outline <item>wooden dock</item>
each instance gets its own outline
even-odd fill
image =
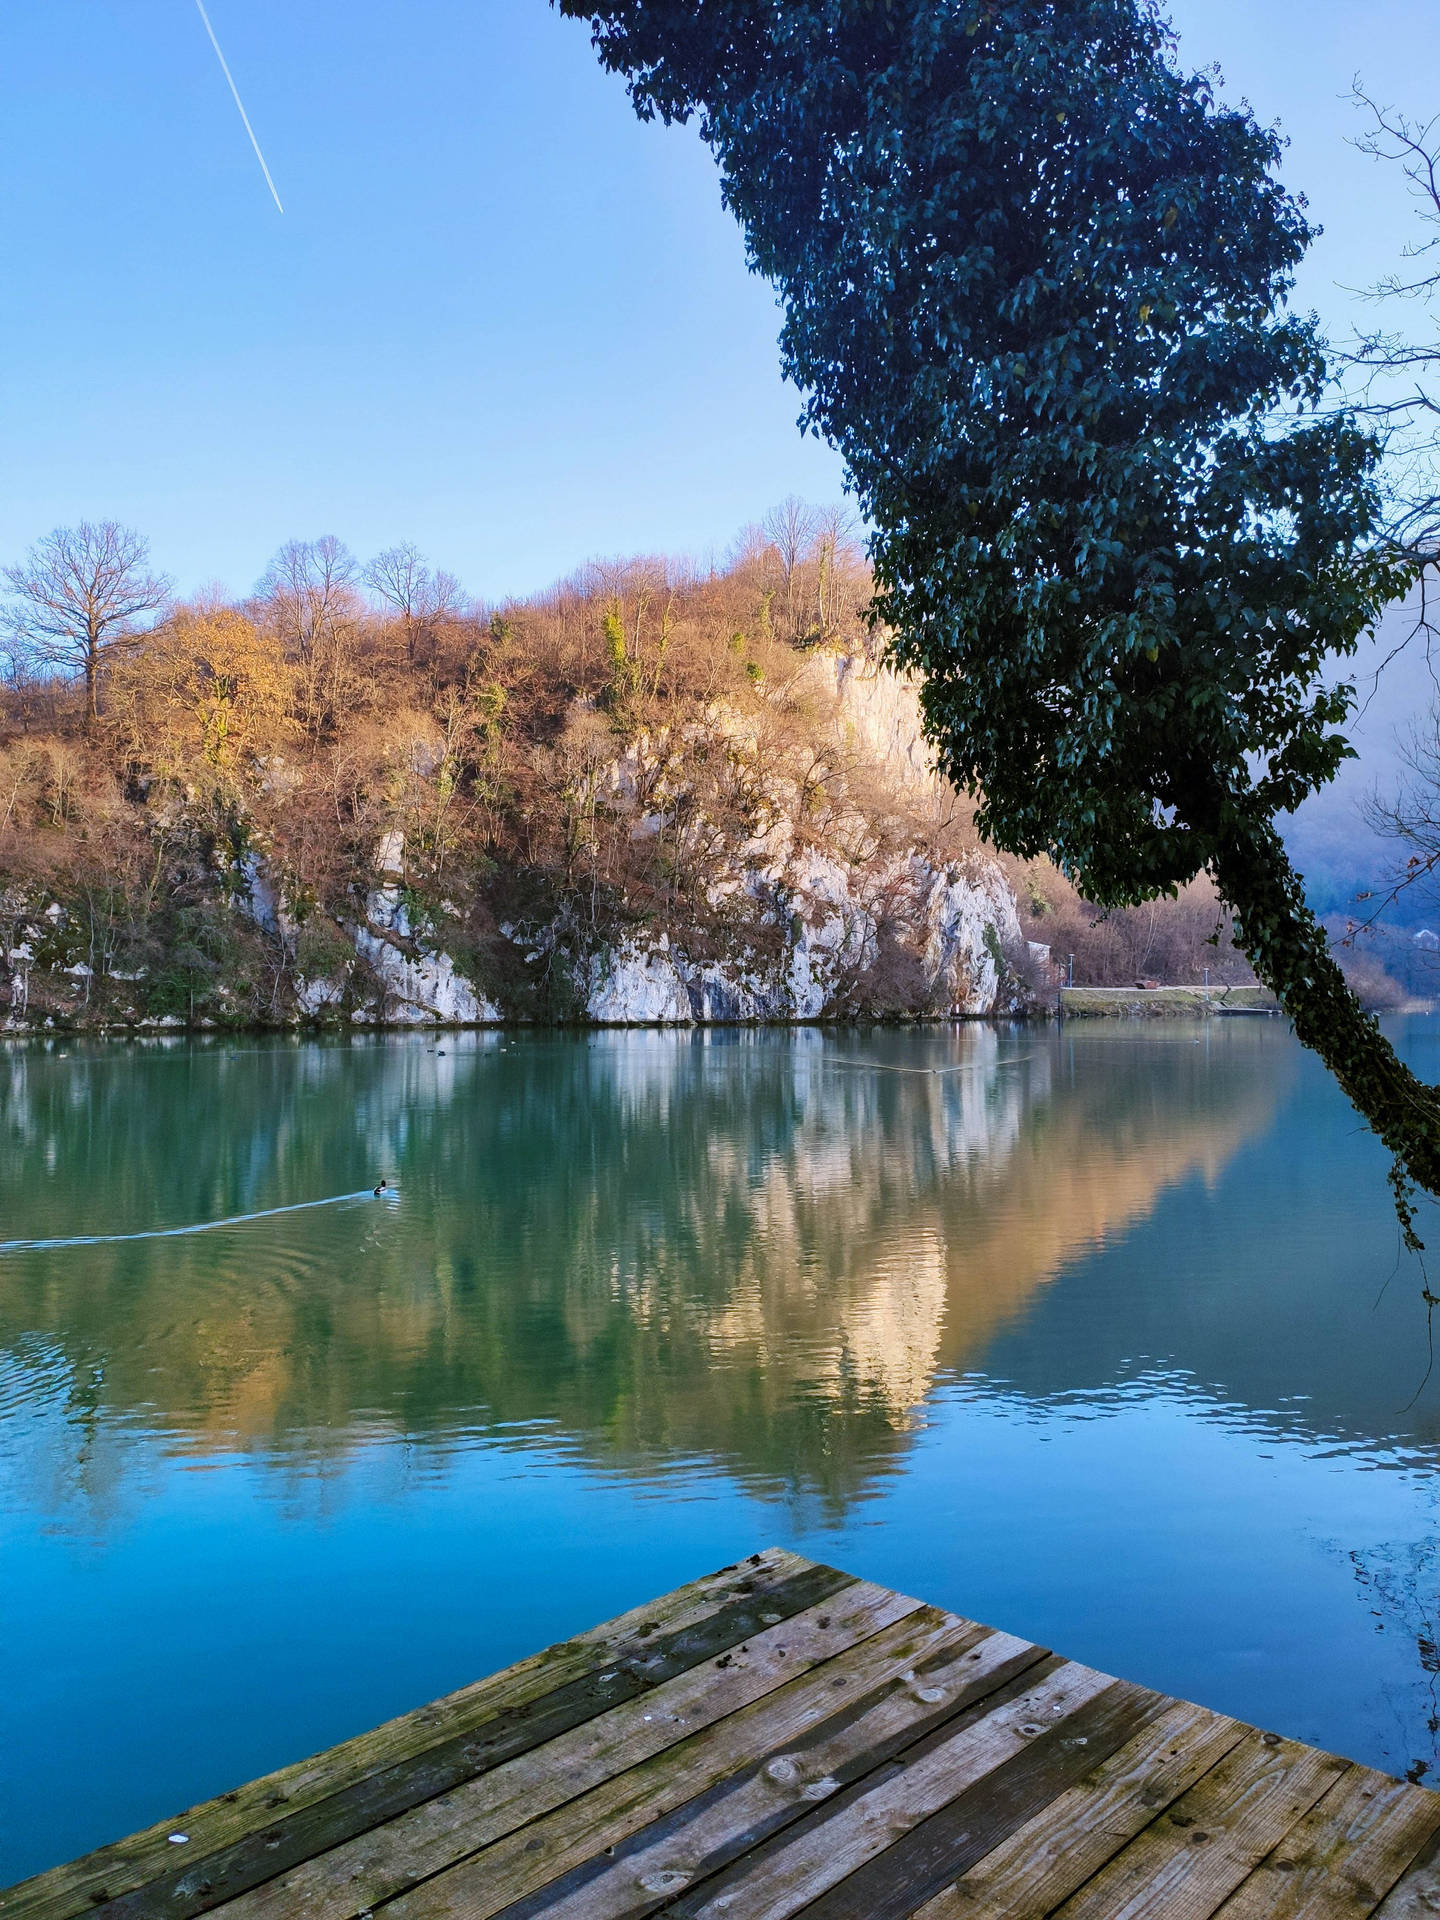
[[[1076,1664],[1045,1649],[774,1549],[715,1574],[383,1727],[0,1894],[2,1920],[181,1920],[211,1912],[230,1920],[634,1919],[659,1912],[692,1920],[901,1920],[1184,1917],[1419,1920],[1440,1911],[1440,1795]]]

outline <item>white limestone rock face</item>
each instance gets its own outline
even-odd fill
[[[337,1007],[343,999],[348,983],[348,973],[332,978],[323,977],[312,980],[297,974],[294,980],[295,999],[297,1010],[304,1015],[313,1018]]]
[[[351,1014],[359,1023],[479,1025],[502,1021],[502,1011],[458,972],[450,955],[425,945],[416,937],[401,896],[399,881],[404,858],[404,836],[393,830],[381,837],[375,861],[384,882],[367,896],[364,922],[344,928],[358,959],[365,961],[380,983],[380,1000]],[[262,859],[252,852],[244,858],[238,904],[260,928],[281,939],[292,954],[299,929],[285,910],[280,891]],[[294,1005],[301,1017],[316,1018],[338,1011],[350,988],[353,966],[347,965],[335,974],[311,979],[297,972],[293,977]]]
[[[424,952],[414,960],[364,929],[356,930],[356,952],[371,963],[385,990],[384,1019],[398,1023],[476,1025],[498,1022],[504,1017],[499,1008],[456,971],[449,954]]]
[[[499,1008],[458,972],[450,955],[428,948],[416,940],[397,886],[388,883],[368,896],[365,924],[353,929],[356,955],[367,962],[381,982],[384,998],[374,1017],[393,1023],[474,1025],[498,1022],[504,1017]]]
[[[812,1020],[834,1017],[866,1003],[867,974],[878,959],[882,938],[897,942],[913,956],[924,983],[923,1001],[910,1011],[977,1017],[1014,1010],[1002,955],[1022,943],[1014,898],[997,865],[984,857],[940,869],[915,852],[876,866],[849,866],[832,856],[807,848],[783,863],[778,881],[768,869],[750,869],[744,886],[785,934],[780,956],[744,949],[722,960],[696,961],[666,936],[634,935],[579,962],[576,984],[587,1018],[600,1025],[719,1024],[771,1020]]]
[[[1013,895],[996,862],[979,852],[947,864],[924,849],[927,826],[954,806],[924,734],[917,682],[864,656],[818,653],[798,675],[817,733],[869,765],[913,821],[914,842],[879,855],[862,820],[833,815],[827,838],[818,840],[807,816],[802,770],[763,746],[754,718],[717,701],[698,720],[637,735],[595,779],[596,797],[631,820],[631,839],[642,839],[683,814],[691,757],[712,765],[722,756],[744,796],[744,826],[717,841],[711,830],[704,887],[709,909],[728,918],[706,938],[711,959],[692,960],[680,929],[655,937],[640,933],[574,964],[575,986],[589,1019],[608,1024],[816,1020],[860,1010],[981,1016],[1018,1010],[1025,996],[1002,956],[1025,951]],[[525,936],[540,948],[554,946],[558,930],[541,928]]]
[[[937,871],[922,859],[914,864],[929,881],[924,895],[925,961],[927,974],[947,996],[953,1012],[973,1016],[1008,1010],[1001,1004],[1003,984],[1003,952],[1020,946],[1022,938],[1014,896],[994,862],[975,863],[982,869],[972,876],[959,876],[951,870]]]
[[[403,831],[399,829],[389,829],[381,836],[376,853],[376,865],[380,873],[390,879],[403,877],[404,867],[405,839]]]
[[[244,854],[239,863],[239,887],[234,897],[237,908],[251,919],[263,931],[278,937],[290,927],[284,912],[279,891],[270,872],[261,856],[252,849]]]
[[[836,654],[818,656],[813,671],[829,685],[833,684],[842,729],[854,745],[885,770],[893,786],[915,795],[931,795],[944,789],[936,770],[933,750],[924,735],[918,680],[876,663],[862,655]]]
[[[713,961],[687,968],[685,979],[694,1021],[705,1024],[732,1024],[789,1018],[789,1013],[780,984],[738,961],[725,965]]]
[[[817,1019],[829,1011],[843,983],[858,978],[876,957],[877,920],[856,888],[861,873],[815,848],[805,848],[792,857],[783,867],[776,897],[789,896],[791,943],[784,979],[792,1018]]]
[[[636,940],[628,940],[591,956],[587,964],[584,1005],[588,1018],[600,1025],[636,1025],[689,1024],[693,1018],[691,999],[685,983],[668,950],[668,940],[661,936],[665,944],[648,951]]]

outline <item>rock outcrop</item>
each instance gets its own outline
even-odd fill
[[[976,850],[947,862],[922,843],[879,851],[867,823],[840,815],[828,838],[806,819],[803,780],[782,760],[770,764],[751,723],[718,707],[674,736],[639,736],[605,768],[598,782],[610,806],[633,814],[632,836],[657,834],[675,819],[688,793],[688,762],[727,755],[748,798],[747,832],[718,834],[702,812],[689,818],[689,834],[706,833],[711,865],[704,889],[709,907],[728,922],[723,954],[702,954],[680,926],[653,933],[633,929],[592,947],[574,969],[577,998],[587,1019],[600,1024],[672,1024],[821,1019],[863,1013],[981,1017],[1024,1010],[1028,997],[1018,973],[1025,948],[1012,891],[996,861]],[[834,708],[820,728],[920,818],[954,803],[935,771],[913,683],[861,656],[820,654],[808,664],[806,691]],[[556,929],[529,927],[514,936],[532,952],[554,949]]]
[[[342,1008],[349,999],[351,1023],[396,1025],[419,1024],[476,1025],[499,1022],[505,1017],[499,1007],[458,971],[450,953],[418,937],[397,881],[392,877],[368,894],[364,920],[346,928],[365,973],[357,980],[353,964],[317,978],[295,977],[296,1004],[302,1013],[315,1019]],[[404,843],[386,837],[397,861]]]
[[[652,941],[637,933],[593,954],[586,964],[583,999],[585,1016],[598,1024],[673,1024],[820,1019],[876,1009],[875,980],[889,952],[905,955],[911,962],[904,1012],[976,1017],[1022,1010],[1024,991],[1009,976],[1004,957],[1021,939],[1014,898],[995,863],[978,857],[967,868],[937,868],[919,854],[904,855],[878,868],[857,870],[809,849],[783,868],[779,879],[749,875],[755,891],[770,900],[771,919],[784,927],[784,943],[778,955],[743,949],[723,960],[697,960],[666,934]]]
[[[636,728],[591,701],[572,699],[563,738],[582,744],[550,791],[575,824],[563,878],[554,863],[529,875],[525,910],[506,912],[506,877],[490,863],[442,898],[430,840],[386,824],[352,878],[332,887],[325,901],[290,884],[259,831],[233,851],[218,845],[202,881],[246,929],[250,958],[232,963],[188,949],[187,970],[104,965],[104,998],[92,1004],[96,935],[37,894],[16,890],[0,903],[0,949],[8,976],[0,1016],[12,1031],[37,1023],[29,998],[32,976],[43,984],[44,1017],[88,1023],[244,1019],[233,977],[257,1007],[256,978],[264,982],[264,1019],[369,1025],[482,1025],[513,1019],[666,1026],[878,1017],[984,1017],[1025,1012],[1027,956],[1012,891],[1000,867],[967,833],[955,794],[936,776],[914,685],[860,653],[799,654],[792,679],[750,702],[676,703],[664,724]],[[582,887],[575,877],[604,834],[605,881]]]

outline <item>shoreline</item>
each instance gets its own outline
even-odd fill
[[[293,1018],[281,1021],[231,1021],[164,1015],[147,1020],[57,1020],[51,1015],[41,1022],[0,1021],[0,1042],[266,1036],[312,1039],[373,1035],[544,1032],[669,1032],[813,1029],[899,1031],[918,1028],[1035,1026],[1094,1020],[1144,1022],[1210,1021],[1219,1018],[1286,1018],[1274,996],[1264,987],[1195,988],[1184,986],[1137,988],[1061,986],[1054,999],[995,1013],[850,1013],[739,1019],[642,1020],[608,1021],[589,1019],[539,1020],[518,1016],[499,1020],[475,1021]],[[1397,1007],[1371,1009],[1378,1014],[1415,1015],[1436,1012],[1437,1002],[1414,998]]]
[[[1207,1020],[1224,1017],[1285,1019],[1284,1011],[1270,990],[1257,985],[1242,987],[1214,987],[1164,986],[1156,988],[1060,987],[1055,1016],[1060,1019]],[[1405,1015],[1435,1012],[1436,1002],[1412,997],[1399,1006],[1366,1009],[1376,1014]]]
[[[1154,987],[1110,987],[1062,986],[1058,993],[1057,1014],[1061,1019],[1082,1018],[1187,1019],[1208,1020],[1219,1016],[1281,1017],[1281,1010],[1275,996],[1263,986],[1164,986]]]
[[[485,1022],[295,1020],[277,1023],[188,1021],[172,1015],[144,1021],[20,1025],[0,1024],[0,1041],[267,1036],[309,1039],[398,1034],[427,1035],[464,1033],[665,1031],[672,1032],[804,1029],[880,1029],[897,1031],[916,1028],[973,1027],[1050,1024],[1058,1018],[1054,1007],[1037,1006],[1032,1009],[990,1014],[847,1015],[733,1020],[647,1021],[541,1021],[519,1018]]]

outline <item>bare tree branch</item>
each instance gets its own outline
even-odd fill
[[[1378,305],[1406,302],[1430,319],[1432,336],[1383,327],[1360,333],[1338,357],[1353,378],[1355,410],[1369,420],[1385,442],[1390,492],[1389,538],[1396,549],[1432,577],[1440,576],[1440,114],[1423,123],[1376,102],[1356,81],[1353,100],[1369,117],[1370,127],[1353,142],[1362,153],[1400,169],[1410,197],[1416,202],[1422,235],[1404,248],[1404,258],[1422,266],[1415,275],[1390,274],[1366,291],[1365,298]],[[1416,630],[1430,642],[1435,636],[1431,605],[1424,601]]]
[[[797,605],[798,573],[802,562],[808,558],[821,529],[819,516],[813,508],[793,493],[769,512],[761,523],[763,531],[778,557],[786,593],[788,633],[793,636],[797,629]]]
[[[376,555],[363,569],[361,578],[400,621],[405,640],[407,663],[415,665],[420,640],[427,640],[433,657],[437,627],[462,612],[465,596],[458,580],[445,570],[432,569],[412,543],[403,542]]]
[[[53,530],[30,549],[23,563],[2,570],[12,599],[3,619],[14,639],[32,658],[84,680],[88,721],[98,718],[100,677],[106,662],[118,651],[136,645],[144,633],[136,624],[145,616],[159,613],[167,604],[173,582],[148,570],[149,543],[141,534],[109,520]]]

